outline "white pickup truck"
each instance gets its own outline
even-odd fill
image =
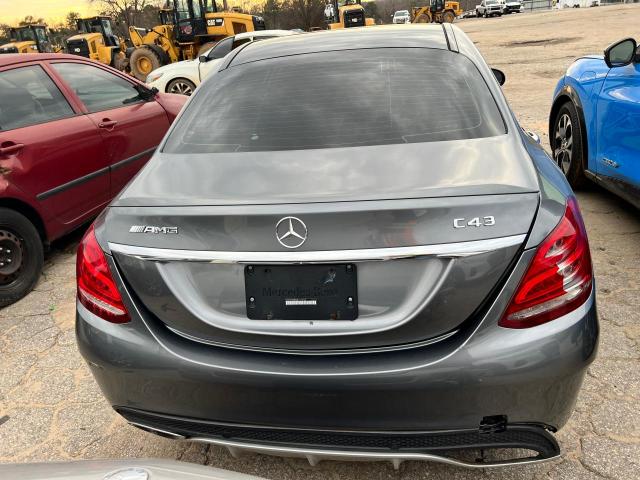
[[[501,16],[503,12],[502,7],[498,0],[482,0],[481,4],[476,6],[476,16],[479,17],[483,16],[483,17],[487,18],[491,16]]]

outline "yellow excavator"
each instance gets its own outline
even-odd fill
[[[412,23],[453,23],[454,19],[463,13],[459,1],[431,0],[429,5],[412,8]]]
[[[30,53],[56,53],[60,50],[54,47],[50,39],[48,30],[45,25],[37,24],[30,24],[9,29],[11,42],[0,46],[0,54],[15,53],[27,54]]]
[[[73,54],[93,59],[121,70],[125,70],[129,61],[126,56],[126,44],[124,39],[117,36],[113,32],[111,19],[106,16],[95,16],[93,17],[77,19],[77,29],[79,33],[67,39],[66,42],[67,52]]]
[[[240,33],[266,29],[263,17],[240,13],[234,10],[218,12],[215,0],[172,0],[170,8],[160,9],[160,24],[150,29],[144,29],[133,26],[129,28],[130,40],[134,47],[130,54],[129,65],[131,73],[137,78],[144,81],[151,71],[163,65],[178,61],[197,58],[200,53],[210,48],[223,38]]]
[[[333,30],[345,28],[369,26],[375,25],[375,19],[366,17],[364,8],[361,3],[361,0],[332,0],[326,4],[324,12],[327,29]]]

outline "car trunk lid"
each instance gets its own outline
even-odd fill
[[[447,147],[419,144],[296,152],[279,152],[257,158],[255,154],[219,155],[161,155],[153,160],[106,213],[103,246],[110,249],[143,315],[194,341],[238,348],[309,352],[321,352],[405,346],[445,337],[477,314],[508,271],[530,230],[539,201],[536,179],[530,164],[514,160],[521,152],[503,138],[455,142]],[[324,265],[327,269],[353,266],[356,273],[357,318],[283,318],[251,315],[246,268],[264,269],[276,264],[304,270],[305,264]],[[278,241],[277,225],[286,216],[301,220],[306,228],[306,240],[296,249],[287,248]],[[347,291],[336,291],[335,298],[348,303]],[[286,294],[276,295],[273,301],[284,302]],[[296,285],[277,285],[285,289]]]

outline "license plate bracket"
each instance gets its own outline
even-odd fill
[[[358,315],[357,284],[357,269],[355,264],[315,264],[311,265],[247,265],[244,269],[247,313],[248,319],[261,320],[298,320],[302,321],[319,320],[355,320]]]

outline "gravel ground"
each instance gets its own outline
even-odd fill
[[[313,468],[301,460],[248,455],[235,459],[221,448],[163,439],[127,426],[107,405],[76,349],[74,335],[74,254],[79,232],[56,243],[47,258],[45,273],[34,292],[21,301],[0,311],[0,463],[91,458],[159,457],[207,464],[275,479],[456,479],[479,478],[510,479],[640,479],[640,312],[640,212],[595,186],[578,194],[589,233],[597,278],[597,292],[602,329],[599,356],[589,371],[575,411],[567,426],[558,435],[564,455],[560,460],[540,465],[494,470],[473,471],[432,464],[406,462],[395,472],[390,463],[358,463],[324,462]],[[505,93],[524,127],[540,133],[546,145],[547,116],[554,84],[575,57],[586,53],[601,52],[606,45],[625,36],[639,35],[640,5],[626,5],[460,21],[458,25],[472,37],[491,65],[504,70],[507,75]]]

